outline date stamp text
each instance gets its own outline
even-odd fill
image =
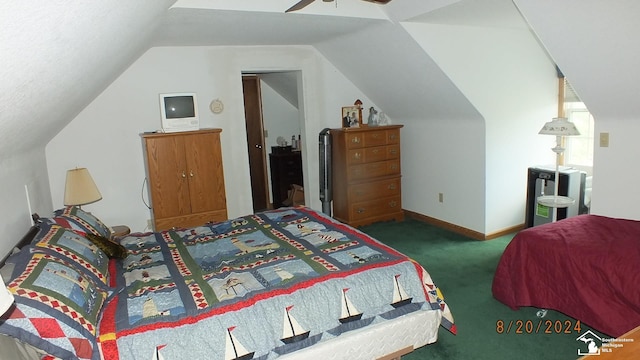
[[[575,334],[581,332],[581,324],[579,320],[551,320],[538,319],[534,320],[496,320],[496,333],[501,334],[554,334]]]

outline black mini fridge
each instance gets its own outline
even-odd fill
[[[555,167],[530,167],[528,171],[527,190],[525,227],[531,227],[546,223],[552,222],[553,208],[538,204],[537,197],[544,195],[554,195],[555,179]],[[570,197],[575,201],[567,207],[557,209],[557,221],[565,218],[589,212],[584,203],[586,173],[577,169],[568,167],[560,167],[559,176],[558,195]]]

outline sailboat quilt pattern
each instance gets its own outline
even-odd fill
[[[118,293],[106,306],[100,323],[98,342],[103,357],[110,359],[206,359],[213,358],[236,359],[273,359],[351,331],[417,311],[439,311],[442,315],[441,325],[455,334],[453,319],[440,291],[423,268],[411,259],[361,232],[308,208],[298,207],[267,211],[227,221],[189,229],[130,235],[120,240],[129,255],[111,268]]]

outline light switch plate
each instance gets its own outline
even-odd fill
[[[609,147],[609,133],[607,132],[601,132],[600,135],[599,144],[600,142],[600,147]]]

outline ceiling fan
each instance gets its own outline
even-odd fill
[[[285,11],[285,13],[300,10],[307,6],[316,0],[300,0],[300,1]],[[392,0],[362,0],[365,1],[372,2],[378,4],[386,4]],[[323,0],[321,1],[328,2],[332,2],[335,0]]]

